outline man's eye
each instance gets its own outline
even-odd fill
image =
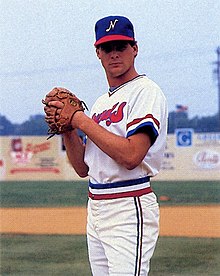
[[[104,45],[106,46],[103,46],[101,47],[104,52],[109,53],[112,51],[112,47],[110,46]]]
[[[118,45],[105,45],[101,46],[101,48],[105,53],[109,53],[114,50],[122,52],[123,51],[127,48],[127,44],[120,44]]]
[[[126,49],[126,45],[120,45],[116,47],[116,50],[119,51],[124,51]]]

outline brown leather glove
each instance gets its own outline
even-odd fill
[[[47,139],[51,138],[52,137],[56,134],[60,134],[64,133],[73,129],[71,125],[71,121],[75,113],[79,111],[83,111],[83,113],[85,109],[89,110],[88,109],[85,103],[77,98],[76,95],[75,95],[68,90],[64,88],[58,88],[56,87],[51,90],[42,101],[42,102],[45,106],[44,110],[46,114],[45,119],[45,120],[48,124],[49,128],[48,133],[50,135]],[[48,105],[50,102],[55,102],[53,101],[58,101],[62,103],[63,104],[61,108],[58,108],[54,105],[53,107],[52,103]]]

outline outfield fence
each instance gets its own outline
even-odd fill
[[[46,140],[46,136],[20,136],[2,137],[0,139],[0,180],[78,180],[80,179],[74,171],[68,161],[61,136],[56,136],[49,140]],[[167,141],[161,172],[155,179],[160,181],[169,180],[206,180],[213,181],[220,180],[220,133],[194,133],[192,129],[177,129],[175,134],[168,134]]]

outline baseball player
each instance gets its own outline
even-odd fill
[[[109,16],[99,20],[95,26],[96,39],[95,43],[96,53],[105,71],[109,86],[109,90],[99,97],[92,108],[90,118],[81,109],[73,115],[71,121],[72,130],[64,133],[63,135],[68,157],[73,167],[81,177],[89,176],[89,188],[87,234],[89,257],[92,273],[96,276],[119,275],[148,275],[150,260],[153,254],[158,236],[159,222],[159,209],[156,196],[152,190],[150,181],[159,171],[165,147],[167,127],[167,106],[165,97],[160,88],[146,76],[138,74],[134,64],[138,51],[138,46],[135,40],[133,24],[124,16]],[[83,130],[87,137],[86,144],[77,136],[77,129]],[[62,109],[62,104],[56,106]]]

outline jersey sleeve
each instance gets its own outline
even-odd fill
[[[164,96],[162,92],[159,87],[155,84],[148,88],[143,88],[130,99],[129,104],[128,116],[127,125],[127,138],[139,132],[146,132],[150,137],[152,145],[156,140],[160,132],[161,122],[163,119],[166,107],[166,101]]]

